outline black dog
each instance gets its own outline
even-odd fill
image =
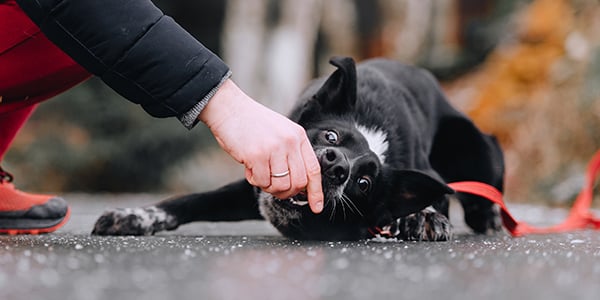
[[[495,138],[481,133],[468,118],[450,106],[433,76],[421,69],[382,59],[369,60],[356,67],[352,58],[333,58],[330,62],[338,68],[330,77],[318,79],[311,83],[289,117],[305,128],[321,166],[323,188],[325,195],[325,208],[321,214],[313,214],[308,207],[305,195],[300,194],[290,199],[278,199],[251,186],[244,179],[213,191],[173,198],[146,208],[118,209],[105,212],[96,223],[93,234],[104,235],[147,235],[163,230],[172,230],[183,224],[195,221],[232,221],[266,218],[284,235],[294,239],[345,240],[365,239],[372,236],[372,228],[384,228],[395,237],[411,240],[448,240],[451,236],[451,227],[448,218],[448,196],[455,192],[444,183],[453,181],[474,180],[490,184],[502,191],[504,170],[503,155]],[[483,233],[500,229],[499,213],[491,203],[466,194],[457,194],[465,212],[466,223],[476,232]]]

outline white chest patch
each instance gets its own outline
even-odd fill
[[[364,136],[368,143],[369,147],[378,157],[381,163],[385,163],[385,157],[386,159],[385,153],[387,152],[388,148],[387,135],[383,131],[379,130],[374,130],[361,125],[356,124],[356,129]]]

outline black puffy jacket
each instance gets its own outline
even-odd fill
[[[47,37],[87,70],[100,77],[103,81],[128,100],[139,104],[151,115],[157,117],[178,117],[186,127],[191,128],[195,123],[200,112],[225,79],[230,76],[229,68],[215,55],[148,0],[16,0],[29,17],[36,23]]]

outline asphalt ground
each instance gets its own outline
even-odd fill
[[[471,235],[460,219],[460,210],[453,209],[453,223],[457,233],[451,242],[360,241],[356,242],[310,242],[289,240],[281,236],[266,222],[198,223],[183,226],[176,231],[143,237],[98,237],[89,235],[96,218],[108,207],[128,207],[152,203],[163,198],[156,195],[94,195],[75,194],[66,196],[72,206],[72,218],[66,226],[53,234],[33,236],[0,236],[0,300],[29,299],[147,299],[385,299],[600,299],[600,232],[582,231],[573,233],[513,238],[504,233],[488,236]],[[559,223],[567,211],[526,205],[509,205],[516,218],[542,225]]]

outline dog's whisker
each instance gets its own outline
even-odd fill
[[[348,207],[348,208],[351,214],[352,213],[356,213],[355,210],[349,202],[349,199],[346,197],[343,196],[339,199],[341,199],[343,204]]]
[[[350,212],[354,212],[354,210],[352,206],[347,202],[350,201],[348,197],[346,196],[348,195],[342,194],[340,197],[341,202],[345,205],[347,205],[350,211]]]
[[[330,216],[330,221],[333,221],[335,217],[336,210],[337,204],[335,198],[332,198],[332,206],[333,206]]]
[[[345,221],[347,216],[346,213],[345,204],[346,204],[344,199],[341,195],[339,198],[341,205],[343,213],[343,218]]]
[[[364,217],[364,215],[352,200],[352,199],[345,194],[342,194],[342,196],[346,201],[351,209],[353,208],[355,212],[361,216],[362,217]]]

